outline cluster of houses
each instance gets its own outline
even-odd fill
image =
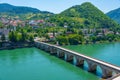
[[[18,25],[23,26],[24,26],[24,22],[20,20],[7,18],[1,17],[0,18],[0,24],[1,22],[0,29],[0,39],[2,35],[5,35],[6,40],[8,40],[8,36],[10,31],[16,30],[16,28]]]
[[[29,25],[34,29],[36,29],[40,27],[44,27],[43,28],[47,26],[47,27],[56,26],[55,24],[48,22],[43,21],[45,20],[27,20],[25,21],[17,19],[13,19],[4,17],[0,17],[0,23],[2,23],[2,25],[0,27],[0,38],[2,34],[4,34],[6,38],[6,40],[8,40],[8,36],[9,32],[14,30],[15,31],[17,27],[26,27],[24,26]]]
[[[6,40],[8,40],[8,36],[10,31],[16,30],[16,27],[19,27],[17,26],[22,27],[26,27],[24,26],[29,25],[34,29],[36,29],[40,27],[44,27],[43,28],[47,26],[48,27],[55,27],[56,25],[56,24],[48,22],[47,22],[44,20],[27,20],[25,21],[17,19],[6,18],[4,17],[0,17],[0,23],[2,23],[2,25],[0,25],[0,37],[1,39],[1,35],[4,34],[6,38]],[[114,32],[113,31],[109,31],[109,29],[81,29],[82,33],[86,36],[92,36],[93,34],[94,33],[99,30],[100,32],[96,35],[99,36],[103,36],[103,34],[107,35],[108,34],[114,34]],[[48,33],[49,37],[52,39],[54,39],[54,37],[52,33]],[[67,27],[69,26],[65,25],[62,27],[69,28]],[[72,32],[68,32],[68,34],[72,34]],[[118,32],[115,34],[120,34]],[[54,34],[57,35],[57,33]]]
[[[0,22],[2,22],[4,26],[12,26],[17,27],[15,26],[23,27],[28,24],[29,25],[33,27],[37,27],[35,26],[40,27],[42,23],[43,24],[45,24],[42,26],[55,26],[55,24],[48,22],[47,22],[44,20],[43,19],[39,20],[27,20],[13,19],[4,17],[0,17]]]
[[[81,30],[84,35],[89,37],[90,36],[94,35],[96,32],[96,36],[101,36],[105,35],[112,34],[120,35],[120,33],[119,32],[115,32],[110,30],[106,28],[97,29],[93,28],[95,29],[81,29]]]
[[[27,24],[29,25],[34,29],[36,29],[40,27],[42,28],[47,27],[52,27],[57,26],[53,23],[47,22],[43,20],[29,20]]]

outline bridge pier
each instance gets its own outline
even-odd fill
[[[41,45],[37,43],[35,43],[35,47],[40,48],[38,49],[42,49],[40,47]]]
[[[76,64],[75,65],[80,67],[81,66],[85,65],[84,64],[84,59],[80,58],[77,58],[76,56]]]
[[[102,71],[102,77],[106,79],[107,79],[113,76],[114,74],[114,76],[119,73],[120,73],[120,68],[111,64],[107,63],[103,61],[98,60],[94,58],[92,58],[88,56],[83,55],[76,52],[65,49],[58,46],[53,45],[42,42],[40,42],[36,41],[35,43],[35,47],[36,47],[49,52],[52,54],[58,54],[56,55],[60,58],[65,58],[66,61],[74,61],[76,66],[83,66],[84,65],[84,61],[86,61],[88,64],[88,71],[92,72],[95,71],[96,71],[97,66],[100,66]]]
[[[60,58],[64,58],[65,55],[64,52],[58,49],[57,52],[57,56]]]
[[[50,51],[50,54],[56,54],[57,53],[56,48],[55,48],[51,46],[49,47]]]
[[[40,43],[38,46],[38,47],[40,50],[42,46],[41,45]]]
[[[72,55],[67,52],[65,52],[66,59],[65,60],[69,62],[72,62],[73,60],[73,55]]]
[[[45,49],[45,45],[44,44],[40,44],[40,49],[44,50]]]
[[[102,70],[102,78],[106,78],[105,79],[112,77],[112,70],[111,70],[104,66],[100,66]]]
[[[38,45],[35,41],[35,47],[39,48],[39,43]]]
[[[50,52],[50,46],[47,46],[46,44],[45,49],[46,52]]]
[[[94,63],[90,61],[87,61],[88,65],[88,71],[91,72],[96,72],[97,68],[97,65]]]

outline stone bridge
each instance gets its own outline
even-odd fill
[[[57,46],[42,42],[36,41],[35,40],[35,45],[36,47],[41,49],[45,51],[50,53],[52,55],[57,55],[57,57],[62,58],[66,59],[64,60],[66,61],[75,63],[73,64],[77,66],[81,67],[79,66],[83,66],[85,65],[85,61],[87,62],[88,66],[88,71],[91,72],[96,72],[97,68],[98,65],[101,69],[102,71],[102,78],[110,80],[114,80],[115,77],[116,79],[116,75],[118,77],[119,72],[120,74],[120,67],[118,67],[109,63],[93,58],[87,56],[73,51]]]

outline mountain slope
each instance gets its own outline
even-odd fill
[[[120,23],[120,8],[113,10],[107,13],[108,16],[112,19],[119,23]]]
[[[22,18],[23,19],[24,17],[24,19],[28,17],[30,17],[29,19],[32,19],[34,17],[36,20],[36,17],[40,17],[40,18],[45,16],[48,15],[54,14],[47,11],[41,11],[35,8],[27,7],[18,6],[14,6],[9,4],[3,3],[4,4],[0,4],[0,16],[5,17],[13,17],[11,18],[17,17],[21,19]],[[32,16],[33,17],[31,17],[31,16]]]
[[[108,28],[113,27],[118,25],[101,11],[92,4],[90,2],[86,2],[80,5],[77,5],[70,8],[57,15],[52,18],[52,20],[58,22],[60,26],[66,24],[70,27],[73,27],[74,24],[74,27],[77,27],[84,28],[82,27],[87,28],[96,28],[94,27],[99,28],[99,27],[102,28]]]
[[[9,4],[3,3],[4,4],[0,4],[0,12],[3,13],[11,13],[20,14],[33,13],[50,13],[46,11],[41,11],[35,8],[27,7],[18,6],[14,6]]]

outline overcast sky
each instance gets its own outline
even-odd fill
[[[55,13],[59,13],[70,7],[75,5],[79,5],[83,3],[84,2],[91,2],[93,4],[105,13],[106,13],[114,9],[119,8],[120,8],[120,0],[0,0],[0,3],[7,3],[17,6],[24,6],[33,7],[43,11],[49,11]]]

